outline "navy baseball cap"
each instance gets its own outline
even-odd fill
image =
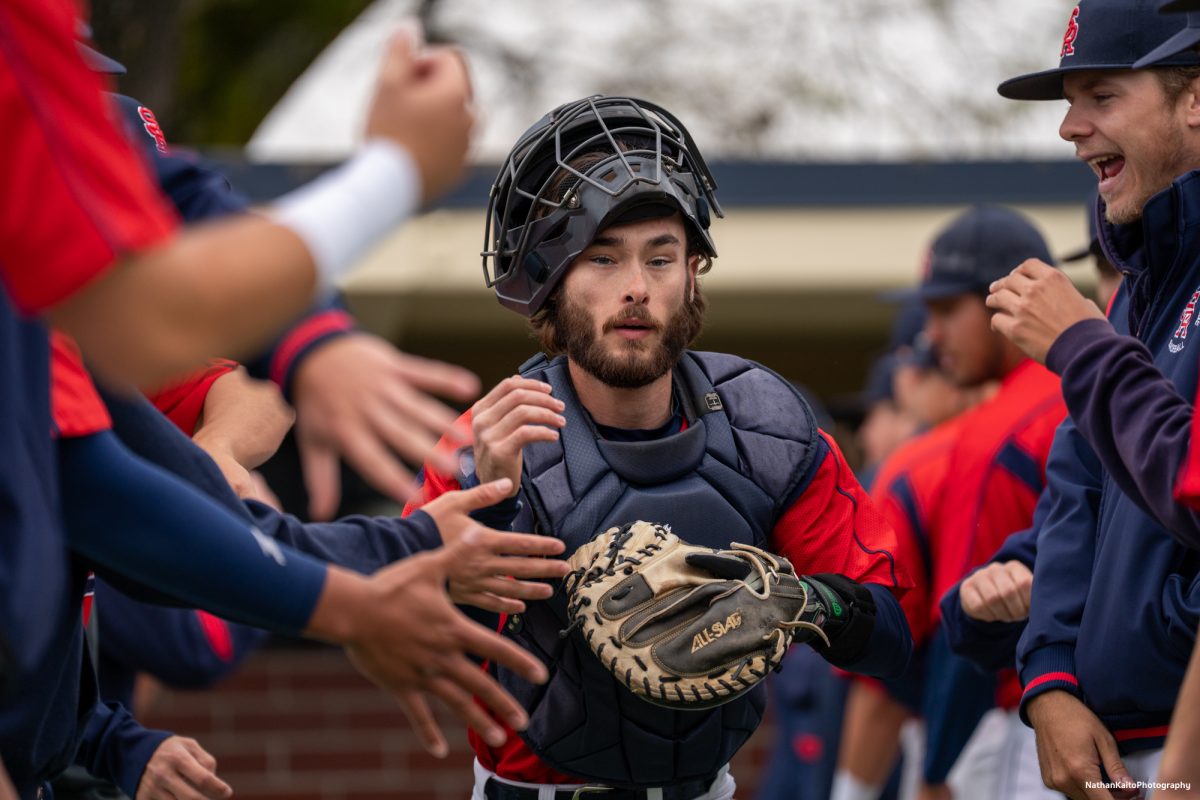
[[[87,67],[94,72],[113,75],[124,75],[127,71],[124,65],[90,46],[92,34],[91,26],[78,19],[76,25],[76,46]]]
[[[991,282],[1007,275],[1026,259],[1036,258],[1053,265],[1054,260],[1042,235],[1026,217],[1013,210],[997,206],[976,206],[958,216],[941,231],[933,242],[925,275],[920,285],[897,296],[930,301],[966,294],[986,294]]]
[[[1193,52],[1195,47],[1200,43],[1200,2],[1193,2],[1194,11],[1188,11],[1186,15],[1186,26],[1157,48],[1146,54],[1134,64],[1135,69],[1164,65],[1165,60],[1173,58],[1184,52]],[[1164,6],[1162,13],[1171,14]],[[1179,15],[1174,15],[1177,20]]]
[[[999,84],[998,92],[1006,98],[1020,100],[1055,100],[1063,98],[1062,77],[1069,72],[1088,70],[1132,70],[1143,56],[1155,50],[1180,31],[1184,21],[1177,16],[1158,13],[1158,0],[1081,0],[1071,13],[1060,51],[1060,62],[1058,68],[1022,75]],[[1190,49],[1185,49],[1157,62],[1155,66],[1185,66],[1200,65],[1200,55]]]

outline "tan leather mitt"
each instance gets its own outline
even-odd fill
[[[738,542],[723,550],[689,545],[664,525],[640,521],[608,529],[572,554],[566,585],[571,623],[564,636],[577,629],[595,654],[619,682],[650,703],[676,708],[703,709],[726,703],[749,690],[780,664],[792,640],[830,642],[822,628],[826,618],[826,604],[812,582],[798,578],[789,560]]]

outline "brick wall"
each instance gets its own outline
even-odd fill
[[[243,800],[465,800],[471,795],[471,760],[464,727],[439,708],[439,716],[453,752],[443,761],[429,756],[419,745],[398,705],[355,672],[340,652],[315,648],[271,648],[256,654],[236,676],[211,693],[162,692],[144,714],[146,724],[194,737],[218,759],[220,774]],[[734,771],[739,783],[738,798],[752,798],[770,746],[769,720],[735,759]]]

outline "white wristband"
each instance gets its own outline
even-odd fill
[[[421,200],[421,175],[408,150],[389,140],[374,139],[367,142],[354,157],[328,173],[277,200],[269,214],[275,221],[291,229],[304,241],[317,267],[322,291],[348,270],[381,237],[416,211]]]
[[[859,779],[845,769],[838,769],[835,774],[829,800],[876,800],[882,792],[883,786],[873,786]]]

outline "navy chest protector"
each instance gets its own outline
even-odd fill
[[[738,542],[762,546],[793,492],[809,471],[817,449],[817,427],[810,409],[796,390],[776,374],[752,362],[724,354],[689,352],[683,357],[674,375],[687,429],[653,441],[619,442],[601,440],[572,388],[565,359],[534,358],[521,369],[523,375],[545,381],[565,404],[566,423],[559,440],[524,448],[523,507],[514,528],[553,535],[567,542],[567,556],[606,528],[639,519],[668,524],[690,543],[719,547]],[[545,686],[532,686],[501,668],[498,679],[529,711],[531,722],[522,737],[539,758],[558,771],[605,784],[634,787],[657,786],[714,775],[746,741],[761,721],[765,699],[762,685],[741,699],[707,711],[678,711],[647,704],[618,683],[595,658],[577,631],[564,639],[559,632],[569,626],[561,587],[549,601],[528,604],[527,613],[510,618],[506,633],[545,662],[552,676]]]

